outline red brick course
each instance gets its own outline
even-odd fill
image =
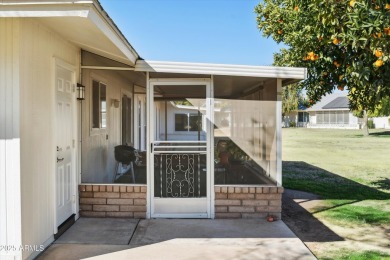
[[[146,218],[146,197],[147,187],[144,185],[140,186],[114,185],[79,185],[80,209],[80,215],[86,217],[107,217],[130,218]]]
[[[243,187],[221,186],[215,186],[215,218],[264,218],[271,215],[281,218],[281,202],[282,194],[284,191],[283,187]]]

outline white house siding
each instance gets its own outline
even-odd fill
[[[0,23],[0,61],[0,246],[11,245],[18,246],[22,244],[21,235],[20,178],[20,109],[20,100],[19,75],[20,52],[19,45],[20,20],[15,19],[7,19],[1,18]],[[21,259],[21,252],[11,250],[9,259]],[[7,259],[4,255],[4,250],[0,250],[0,259]]]
[[[114,71],[104,70],[83,70],[82,75],[82,83],[86,88],[85,94],[86,98],[82,104],[82,159],[82,172],[81,179],[82,183],[111,183],[115,167],[114,147],[121,144],[121,105],[117,109],[111,104],[114,99],[121,101],[121,91],[125,91],[133,93],[133,82],[121,76]],[[100,81],[106,85],[107,117],[107,125],[106,129],[92,129],[92,80]],[[132,101],[134,105],[134,97]]]
[[[372,118],[373,122],[374,122],[375,128],[380,129],[389,129],[390,127],[390,117],[375,117],[377,118]]]
[[[350,112],[348,114],[349,119],[349,123],[347,124],[321,124],[317,123],[317,118],[316,113],[319,111],[309,111],[309,123],[307,124],[307,128],[311,128],[328,129],[358,129],[360,128],[359,119]],[[332,111],[327,111],[328,112],[334,112]],[[326,111],[326,110],[320,110],[322,111]]]
[[[283,117],[283,122],[282,127],[290,127],[290,123],[293,122],[297,123],[298,121],[298,112],[296,111],[291,111],[291,112],[287,114],[284,116]]]
[[[54,56],[74,66],[78,74],[80,50],[35,20],[31,19],[20,19],[20,65],[21,71],[20,75],[21,101],[21,161],[22,213],[23,245],[38,245],[50,243],[53,239],[54,227],[54,196],[55,160],[54,155],[56,144],[54,139],[55,133],[54,119],[55,115],[54,104],[54,77],[55,69]],[[26,251],[22,253],[24,258],[36,252]]]

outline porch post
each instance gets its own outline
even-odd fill
[[[207,132],[208,138],[209,139],[208,146],[208,153],[210,166],[208,168],[210,171],[210,179],[209,177],[210,183],[210,207],[209,211],[211,216],[210,215],[211,220],[215,218],[215,193],[214,184],[215,186],[214,175],[214,78],[211,74],[209,92],[208,94],[207,92],[209,105],[208,108],[209,108],[207,112],[209,120]]]
[[[146,217],[147,219],[151,218],[151,193],[152,195],[151,188],[152,187],[151,180],[152,180],[151,176],[152,172],[151,165],[154,165],[151,163],[154,159],[151,155],[151,142],[153,137],[151,135],[151,129],[153,120],[151,117],[152,114],[151,107],[153,100],[153,91],[150,90],[150,77],[149,72],[146,72],[146,103],[147,123],[146,127],[147,129],[146,148],[147,160],[146,167],[147,181],[146,206],[147,204],[146,211]]]
[[[5,19],[5,21],[0,21],[0,30],[6,28],[8,33],[5,37],[0,38],[0,45],[4,51],[0,50],[0,246],[8,246],[7,250],[0,247],[0,259],[22,259],[22,253],[20,249],[22,243],[21,216],[21,175],[20,156],[21,152],[20,135],[20,122],[21,118],[20,113],[21,108],[20,93],[20,79],[19,34],[19,22]]]
[[[282,186],[282,130],[281,126],[282,122],[282,79],[277,79],[277,89],[276,110],[276,161],[276,176],[277,186]]]

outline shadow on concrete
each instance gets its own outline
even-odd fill
[[[127,219],[128,223],[123,223],[124,219],[102,219],[82,218],[76,221],[84,225],[72,226],[66,233],[75,235],[63,238],[61,243],[57,242],[51,245],[38,259],[81,259],[89,257],[96,259],[211,259],[217,258],[226,259],[287,259],[316,259],[306,247],[282,221],[268,222],[264,219],[148,219],[139,221],[135,229],[133,225],[135,220]],[[114,245],[113,240],[119,235],[125,238],[133,231],[130,240],[126,245],[121,244],[123,239],[118,240]],[[124,224],[121,232],[116,222],[120,222]],[[91,225],[86,229],[82,226]],[[109,228],[114,226],[114,232]]]
[[[286,189],[282,197],[282,219],[293,232],[304,242],[325,242],[344,241],[344,239],[335,233],[315,217],[303,207],[302,208],[301,203],[309,203],[312,201],[318,200],[320,196],[316,196],[310,193]]]

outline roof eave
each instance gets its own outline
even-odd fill
[[[136,61],[140,58],[138,54],[105,11],[97,0],[77,1],[64,0],[38,1],[16,1],[4,0],[0,2],[0,17],[7,18],[39,18],[58,17],[79,17],[89,19],[104,35],[110,39],[115,46],[119,49],[132,65],[135,65]]]
[[[305,79],[305,68],[280,67],[264,66],[233,65],[227,64],[196,63],[184,62],[151,61],[138,60],[135,67],[136,72],[137,71],[172,73],[214,75],[237,76],[259,77],[266,78],[275,78],[286,79],[286,81],[299,81]]]

